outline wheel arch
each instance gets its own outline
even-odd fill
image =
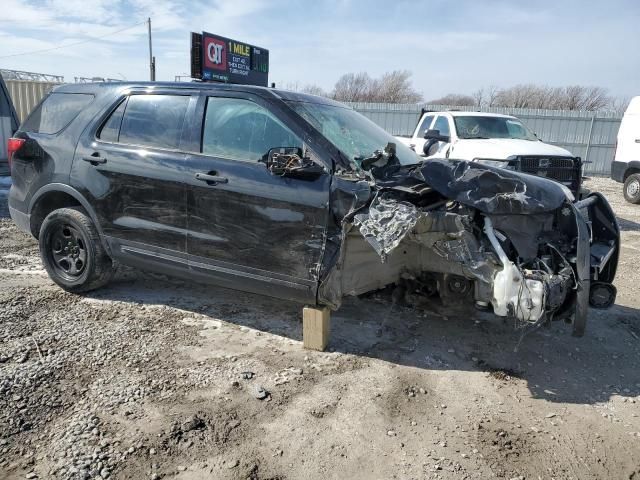
[[[88,214],[95,226],[99,234],[101,242],[108,254],[110,254],[109,246],[105,239],[102,229],[95,212],[91,205],[79,191],[69,185],[58,183],[51,183],[40,188],[33,196],[29,204],[30,224],[30,229],[33,236],[38,238],[42,223],[48,214],[56,209],[77,206],[82,207]]]
[[[629,163],[628,161],[628,166],[625,170],[623,178],[623,182],[625,182],[629,176],[635,174],[640,173],[640,161],[630,161]]]

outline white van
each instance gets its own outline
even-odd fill
[[[625,199],[631,203],[640,204],[640,96],[637,96],[632,99],[627,108],[623,117],[618,133],[616,150],[611,169],[611,178],[619,182],[624,183],[623,191]]]

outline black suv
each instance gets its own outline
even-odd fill
[[[582,334],[588,305],[607,308],[616,296],[612,283],[617,265],[620,232],[606,199],[596,193],[574,204],[565,186],[545,179],[462,161],[431,161],[427,163],[360,114],[330,99],[258,87],[199,83],[98,83],[57,87],[34,111],[8,143],[13,181],[9,197],[10,215],[21,228],[38,238],[43,262],[51,278],[63,288],[77,293],[100,287],[110,280],[116,262],[254,292],[337,309],[344,295],[357,295],[394,284],[405,301],[416,295],[437,295],[455,302],[467,299],[478,307],[530,324],[561,318],[574,320],[574,334]]]

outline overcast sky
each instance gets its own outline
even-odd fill
[[[270,49],[270,80],[282,86],[289,83],[316,84],[329,90],[342,73],[365,71],[375,76],[390,70],[405,69],[412,71],[414,86],[429,100],[451,92],[470,93],[481,86],[532,83],[560,86],[572,84],[607,87],[616,96],[640,95],[640,0],[529,0],[511,1],[491,0],[371,1],[341,0],[329,1],[259,0],[207,1],[191,0],[0,0],[0,67],[61,75],[71,82],[74,76],[97,76],[135,80],[148,79],[148,47],[144,23],[116,34],[112,33],[152,17],[154,53],[157,58],[157,78],[164,81],[189,72],[189,32],[205,30]],[[25,53],[89,40],[96,37],[104,38],[44,53]]]

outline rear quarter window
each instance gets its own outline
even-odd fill
[[[36,108],[19,129],[29,132],[47,134],[54,134],[58,133],[71,123],[79,113],[93,101],[94,96],[90,94],[62,93],[52,93]]]

